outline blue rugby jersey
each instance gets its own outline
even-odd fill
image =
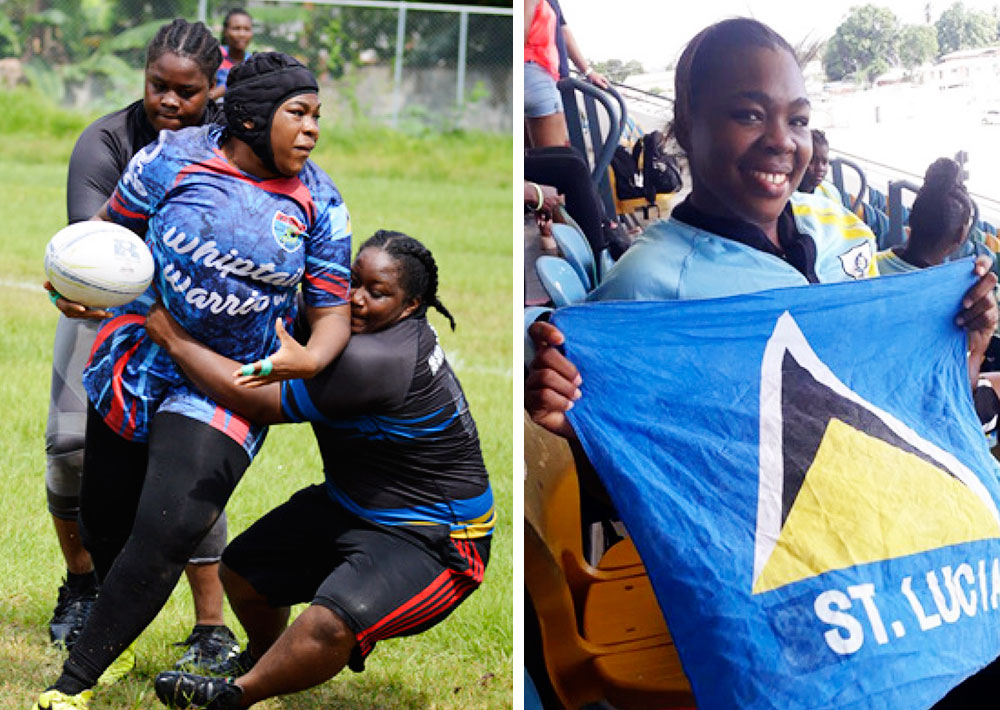
[[[219,148],[223,127],[215,125],[161,132],[158,140],[133,157],[108,204],[111,219],[144,235],[157,267],[153,283],[142,299],[113,310],[117,317],[102,326],[83,379],[89,398],[108,423],[127,439],[147,440],[149,419],[168,397],[172,409],[206,421],[229,421],[230,414],[216,412],[212,401],[200,396],[201,403],[188,407],[175,388],[192,389],[168,355],[144,336],[142,317],[157,295],[187,332],[216,351],[244,363],[263,358],[279,347],[273,324],[278,317],[289,319],[294,311],[296,289],[301,282],[306,304],[323,308],[345,303],[348,295],[351,221],[338,191],[323,171],[309,160],[298,176],[261,180],[232,167]]]
[[[444,356],[435,333],[424,316],[410,317],[378,333],[354,335],[340,358],[315,378],[282,383],[282,408],[287,421],[311,421],[324,464],[327,491],[333,500],[359,517],[379,525],[406,527],[417,532],[428,526],[447,526],[453,538],[476,538],[491,535],[495,519],[493,497],[480,448],[477,429],[459,383]]]

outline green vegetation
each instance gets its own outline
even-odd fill
[[[403,230],[428,243],[440,263],[442,300],[455,315],[459,327],[453,334],[437,314],[430,317],[466,390],[479,430],[497,501],[498,526],[484,585],[443,624],[420,636],[380,643],[362,675],[348,671],[318,689],[258,705],[263,710],[327,710],[333,708],[504,708],[512,706],[512,447],[512,259],[510,203],[513,147],[510,137],[458,133],[417,138],[379,129],[348,131],[327,125],[314,159],[332,175],[351,210],[356,244],[380,227]],[[64,224],[66,163],[76,137],[90,117],[61,112],[28,92],[0,93],[0,249],[0,366],[7,375],[0,380],[0,406],[6,411],[0,477],[4,482],[4,514],[0,519],[0,682],[0,710],[23,710],[58,673],[63,656],[47,644],[47,623],[63,567],[44,498],[44,439],[52,340],[57,315],[40,288],[42,255],[47,239]],[[318,453],[308,426],[274,427],[261,454],[237,489],[229,508],[231,537],[303,485],[322,480]],[[152,694],[151,679],[180,655],[170,644],[185,638],[192,621],[190,594],[183,581],[160,616],[138,641],[138,670],[116,687],[98,692],[91,709],[160,708]],[[230,612],[228,619],[241,638],[243,633]]]
[[[159,0],[154,3],[140,3],[133,0],[61,0],[57,3],[39,3],[32,0],[3,0],[0,21],[0,58],[18,58],[31,85],[62,103],[80,100],[107,111],[140,87],[135,69],[143,67],[146,45],[163,23],[179,16],[194,21],[199,11],[199,0]],[[396,56],[397,11],[393,8],[342,7],[308,3],[250,7],[256,24],[252,50],[273,49],[297,56],[323,80],[340,80],[361,64],[379,63],[390,67]],[[437,12],[419,11],[419,3],[410,3],[405,29],[406,65],[412,67],[454,66],[458,52],[458,15],[444,16]],[[509,18],[501,21],[502,32],[493,16],[473,14],[467,23],[466,63],[469,68],[508,66],[513,49]],[[219,32],[230,3],[209,2],[205,24]],[[507,5],[499,0],[472,0],[467,5]]]
[[[824,70],[830,80],[848,79],[868,83],[891,68],[900,67],[910,70],[954,51],[984,47],[1000,41],[1000,8],[995,7],[990,13],[964,7],[963,2],[954,2],[932,23],[929,3],[925,9],[925,24],[902,25],[892,10],[872,4],[853,7],[847,17],[837,28],[832,38],[827,42],[823,59]]]

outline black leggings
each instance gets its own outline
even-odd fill
[[[159,413],[153,419],[149,444],[123,440],[107,426],[93,408],[88,408],[85,457],[80,506],[81,539],[92,557],[102,587],[86,625],[65,664],[60,682],[91,687],[111,662],[152,622],[171,594],[192,552],[216,521],[251,460],[243,448],[230,437],[204,423],[173,413]]]

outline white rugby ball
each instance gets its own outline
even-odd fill
[[[154,262],[151,252],[142,239],[129,229],[111,222],[91,220],[72,224],[62,229],[51,238],[47,246],[44,259],[46,276],[54,288],[67,299],[94,308],[107,308],[128,303],[143,293],[151,282],[154,272]]]

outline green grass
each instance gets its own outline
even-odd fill
[[[512,349],[511,138],[466,134],[414,137],[379,129],[349,131],[326,125],[315,159],[336,181],[352,214],[356,244],[380,227],[402,230],[424,241],[435,253],[440,266],[441,298],[459,323],[453,334],[441,317],[430,316],[461,379],[476,418],[497,501],[498,525],[484,585],[444,623],[420,636],[380,643],[362,674],[347,672],[311,691],[259,704],[262,709],[379,708],[512,708]],[[44,500],[44,431],[48,399],[52,339],[57,315],[40,289],[42,253],[48,238],[64,224],[66,164],[74,140],[89,118],[52,110],[27,93],[0,93],[0,321],[0,405],[6,413],[1,439],[0,476],[5,488],[0,527],[0,710],[24,710],[57,675],[64,656],[48,646],[46,626],[63,566]],[[308,426],[276,427],[229,504],[231,537],[300,487],[322,479],[318,451]],[[90,708],[157,708],[150,682],[157,672],[170,666],[180,653],[169,645],[185,637],[193,620],[189,591],[182,581],[162,613],[138,640],[138,670],[118,686],[98,693]],[[243,636],[230,611],[229,623]]]

